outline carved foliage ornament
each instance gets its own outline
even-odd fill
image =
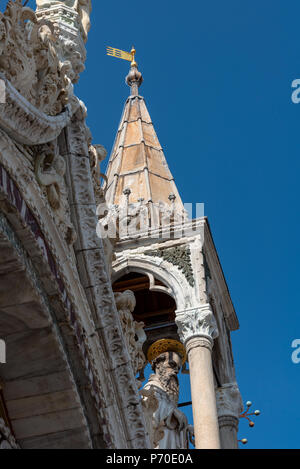
[[[154,257],[159,257],[172,264],[182,271],[190,286],[194,287],[195,283],[191,261],[191,253],[189,248],[181,247],[175,247],[162,250],[159,249],[155,251],[148,251],[143,254]]]
[[[181,339],[185,344],[191,339],[195,337],[204,337],[210,339],[211,341],[218,337],[219,334],[217,324],[215,319],[211,308],[209,304],[205,304],[207,305],[202,305],[196,308],[185,310],[186,311],[177,312],[176,317],[176,323],[178,327],[178,332]]]

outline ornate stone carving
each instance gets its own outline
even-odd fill
[[[105,203],[105,196],[107,184],[107,178],[100,170],[100,163],[107,157],[107,151],[102,145],[99,144],[95,145],[89,145],[89,153],[91,168],[92,175],[94,188],[95,198],[97,206],[101,203]],[[101,177],[104,181],[104,185],[102,188],[100,183],[101,181]]]
[[[97,229],[98,236],[102,238],[108,271],[111,276],[112,262],[115,256],[114,253],[114,248],[116,241],[116,236],[106,236],[105,229],[107,222],[107,215],[109,212],[105,197],[107,189],[107,178],[105,174],[101,173],[100,165],[107,155],[107,151],[102,145],[98,144],[95,145],[89,144],[89,153],[92,177],[96,204],[97,206],[97,214],[99,218]],[[101,186],[101,180],[105,183]],[[91,143],[91,137],[88,142]]]
[[[66,6],[78,13],[78,18],[82,28],[82,33],[84,42],[88,41],[87,40],[88,33],[90,29],[90,14],[92,9],[91,0],[66,0],[62,1],[52,0],[36,0],[37,8],[39,10],[48,9],[57,6]]]
[[[135,375],[143,370],[146,365],[146,359],[142,349],[142,347],[146,339],[146,335],[143,328],[145,323],[135,321],[133,318],[132,313],[135,309],[136,303],[135,297],[132,291],[128,290],[122,293],[115,293],[116,306],[119,312],[123,331],[131,361],[133,369]]]
[[[86,54],[85,43],[87,39],[87,34],[90,27],[90,18],[91,4],[90,0],[80,0],[50,1],[38,0],[37,5],[38,7],[36,13],[38,19],[50,19],[54,26],[55,34],[58,39],[56,46],[57,54],[61,62],[68,62],[70,66],[67,74],[72,83],[77,83],[80,73],[84,70],[85,66]]]
[[[157,230],[165,229],[163,237],[168,238],[175,224],[183,229],[186,222],[186,212],[175,207],[162,202],[157,203],[147,202],[142,198],[136,203],[128,203],[131,193],[130,189],[125,189],[123,193],[124,201],[120,206],[109,202],[111,195],[111,184],[107,190],[106,200],[107,204],[107,208],[102,224],[108,226],[111,231],[115,233],[115,237],[120,241],[127,239],[134,239],[139,237],[150,236]]]
[[[218,416],[219,418],[223,417],[228,416],[236,418],[238,420],[240,415],[243,410],[243,403],[239,389],[237,383],[229,383],[223,385],[216,390],[216,396]]]
[[[71,336],[69,327],[63,328],[67,325],[71,327],[72,336],[78,345],[74,350],[74,343],[71,350],[79,352],[71,361],[76,364],[76,370],[81,362],[89,382],[90,392],[97,410],[96,414],[104,434],[103,437],[109,447],[113,446],[113,432],[111,428],[106,407],[106,400],[103,395],[103,382],[98,374],[99,369],[95,362],[95,351],[91,352],[89,339],[84,332],[90,319],[85,305],[81,305],[82,311],[77,310],[78,304],[73,305],[74,297],[66,288],[65,283],[70,287],[64,274],[58,270],[55,257],[50,250],[49,245],[55,249],[52,243],[47,242],[41,228],[38,224],[35,217],[28,207],[18,189],[5,170],[0,166],[0,199],[4,192],[7,196],[7,201],[20,215],[23,227],[27,229],[26,240],[28,244],[30,237],[30,231],[37,245],[30,245],[30,251],[39,259],[36,263],[43,271],[45,266],[48,266],[46,277],[55,281],[51,285],[52,298],[54,288],[57,295],[56,307],[54,311],[44,290],[44,285],[41,284],[41,272],[37,272],[20,242],[8,224],[4,216],[0,213],[0,230],[9,240],[25,263],[25,269],[34,285],[35,290],[40,296],[42,302],[47,308],[52,321],[56,322],[56,318],[61,312],[61,307],[63,303],[63,314],[60,324],[61,328],[59,333],[57,327],[53,329],[58,336],[66,333],[68,338]],[[73,280],[72,285],[76,285],[76,289],[80,288],[79,275],[76,271],[77,280]],[[96,346],[99,352],[100,348],[99,341]],[[81,316],[83,309],[86,313]],[[76,298],[80,301],[80,295]]]
[[[150,251],[143,253],[153,257],[160,257],[178,267],[182,272],[186,278],[189,284],[193,287],[195,283],[191,261],[191,255],[190,248],[180,247],[176,247],[162,250]]]
[[[97,267],[91,272],[91,281],[84,291],[84,275],[79,277],[73,250],[67,251],[57,228],[53,222],[56,213],[45,200],[32,173],[33,158],[30,151],[30,158],[24,158],[27,152],[0,131],[1,161],[6,169],[0,168],[0,198],[5,206],[9,207],[28,249],[34,258],[35,265],[43,279],[55,306],[53,313],[62,321],[59,326],[67,331],[63,339],[70,344],[71,352],[79,354],[70,359],[74,366],[86,381],[80,382],[84,400],[88,394],[92,394],[95,407],[92,418],[99,418],[99,428],[93,421],[93,428],[100,431],[109,447],[148,447],[149,443],[145,433],[145,425],[134,376],[128,355],[111,288],[111,284],[105,269],[103,251],[95,232],[96,225],[92,185],[82,194],[82,206],[78,203],[71,207],[81,212],[73,218],[76,229],[86,232],[85,243],[90,243],[88,247],[83,248],[80,255],[88,261],[90,252],[97,254]],[[6,105],[0,105],[0,124],[18,142],[32,145],[53,141],[71,119],[74,109],[70,106],[67,111],[57,116],[49,116],[37,109],[27,100],[7,81],[9,92],[9,100]],[[91,181],[88,154],[88,133],[85,126],[82,107],[76,102],[78,113],[72,122],[72,130],[69,126],[63,134],[66,138],[66,145],[61,153],[70,160],[76,161],[78,173],[82,173],[87,168],[86,174]],[[50,186],[56,202],[58,193],[62,197],[63,190],[57,190],[62,179],[63,170],[59,155],[51,151],[51,144],[40,150],[50,154],[40,159],[38,172],[40,181],[49,184],[41,186],[46,196]],[[74,184],[69,193],[73,203],[78,187]],[[78,269],[91,268],[88,262],[85,266],[78,255]],[[110,354],[110,333],[113,329],[114,351]],[[53,181],[46,178],[48,169],[52,173]],[[87,212],[91,215],[87,226]],[[90,201],[90,205],[85,205],[87,197]],[[125,363],[118,367],[121,358]],[[85,370],[81,370],[81,360]]]
[[[155,374],[151,375],[147,383],[141,392],[143,408],[145,409],[145,416],[150,433],[152,447],[158,449],[181,449],[188,448],[189,444],[193,436],[193,429],[188,423],[186,416],[177,407],[179,392],[179,384],[177,375],[181,367],[181,358],[176,352],[165,352],[157,357],[151,364]]]
[[[218,337],[218,330],[216,321],[214,317],[213,312],[209,304],[205,304],[198,307],[176,312],[176,323],[178,327],[178,332],[183,343],[187,343],[191,339],[197,337],[202,337],[207,338],[211,341]]]
[[[23,7],[21,0],[9,0],[4,14],[0,12],[0,69],[22,96],[39,109],[49,115],[55,116],[63,111],[67,103],[70,90],[70,82],[66,73],[69,67],[68,62],[61,62],[58,57],[55,45],[56,39],[53,23],[43,19],[38,21],[34,11],[27,7]]]
[[[64,127],[68,124],[73,113],[79,105],[79,100],[72,100],[73,107],[70,105],[67,106],[65,111],[56,116],[50,116],[39,110],[22,96],[11,84],[4,75],[0,71],[0,77],[5,83],[6,103],[0,105],[0,127],[11,137],[20,144],[33,145],[41,144],[52,141],[58,137]]]
[[[76,239],[76,234],[70,218],[70,211],[67,190],[64,177],[66,172],[66,163],[64,158],[59,154],[56,142],[35,148],[36,155],[35,164],[35,171],[36,177],[40,185],[45,188],[50,205],[55,212],[55,216],[64,238],[68,244],[73,244]]]

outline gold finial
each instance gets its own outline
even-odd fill
[[[137,62],[135,61],[135,57],[136,51],[134,47],[135,46],[132,46],[131,53],[132,56],[131,67],[137,67]]]
[[[152,344],[149,348],[147,354],[147,358],[150,363],[161,354],[168,351],[171,352],[171,351],[175,352],[180,355],[180,356],[182,360],[182,365],[185,363],[186,359],[186,351],[184,345],[180,342],[176,340],[172,339],[160,339]]]
[[[131,67],[137,67],[137,62],[135,61],[135,57],[136,51],[133,45],[131,52],[128,52],[118,49],[108,46],[107,47],[107,54],[108,56],[112,56],[118,58],[132,62],[131,63]]]

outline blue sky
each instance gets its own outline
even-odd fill
[[[87,68],[75,90],[88,107],[88,123],[92,131],[95,143],[101,143],[110,151],[126,97],[129,91],[123,80],[128,70],[128,63],[104,55],[106,45],[128,50],[135,44],[139,66],[145,79],[141,89],[169,164],[184,202],[204,202],[216,245],[240,323],[240,330],[232,334],[237,377],[244,401],[249,400],[262,411],[253,430],[241,423],[240,437],[248,437],[248,448],[300,448],[300,407],[299,402],[300,366],[291,362],[291,341],[300,337],[299,272],[299,242],[300,106],[291,102],[291,82],[300,76],[300,41],[299,26],[300,4],[295,0],[259,0],[172,1],[130,2],[93,0],[92,31],[89,36]]]

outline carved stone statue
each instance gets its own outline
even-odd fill
[[[58,224],[63,233],[64,237],[68,244],[72,245],[76,239],[76,234],[70,218],[70,213],[67,190],[64,178],[66,171],[66,163],[63,157],[59,154],[57,145],[54,143],[50,143],[43,146],[37,146],[36,150],[35,169],[35,175],[41,187],[44,187],[46,192],[49,203],[54,212],[55,217]]]
[[[107,157],[107,151],[102,145],[98,144],[96,145],[89,145],[89,153],[91,169],[93,181],[96,204],[98,205],[105,202],[105,195],[107,183],[107,179],[105,175],[100,171],[100,163]],[[101,178],[105,181],[104,187],[101,189]]]
[[[127,345],[127,348],[130,356],[133,369],[135,375],[143,370],[146,364],[146,359],[142,349],[142,347],[146,339],[146,335],[143,329],[145,323],[135,321],[132,315],[132,313],[136,305],[135,297],[133,292],[129,290],[122,293],[115,293],[115,299],[117,308],[119,312],[122,328]],[[139,381],[137,385],[140,385]]]
[[[26,99],[37,108],[47,114],[55,116],[64,110],[69,98],[70,90],[70,81],[67,76],[70,63],[60,61],[57,52],[57,38],[53,24],[46,19],[38,20],[34,11],[28,7],[24,7],[20,0],[8,2],[4,13],[0,12],[0,71],[21,94]]]
[[[143,407],[145,411],[145,417],[147,424],[151,429],[150,434],[152,441],[153,448],[160,449],[187,449],[193,437],[193,428],[188,423],[187,418],[184,413],[177,408],[179,392],[179,382],[177,376],[182,365],[182,358],[178,353],[171,351],[166,351],[155,358],[152,363],[152,368],[155,374],[151,375],[147,383],[141,392]],[[149,416],[149,407],[155,410]],[[156,409],[153,403],[154,397],[157,402]],[[149,400],[152,402],[149,406]]]

